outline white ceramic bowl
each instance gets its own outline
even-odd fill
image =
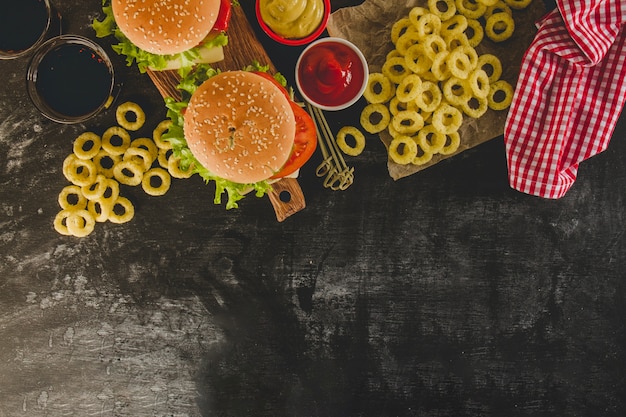
[[[296,63],[295,74],[295,81],[298,89],[303,98],[312,105],[324,110],[333,111],[343,110],[351,106],[359,100],[363,93],[367,85],[368,79],[368,65],[366,59],[361,51],[352,43],[344,39],[336,37],[325,37],[317,40],[306,47],[300,55]],[[339,53],[348,52],[353,59],[352,62],[353,67],[352,72],[362,78],[356,85],[352,82],[346,87],[337,85],[337,89],[343,89],[341,100],[337,101],[332,99],[332,93],[324,94],[321,89],[315,88],[314,84],[321,82],[320,77],[320,73],[305,75],[304,70],[311,53],[320,52],[322,53],[330,50],[338,51]],[[333,93],[339,93],[339,90],[334,90]]]

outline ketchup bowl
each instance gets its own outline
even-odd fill
[[[310,43],[319,37],[325,30],[331,11],[331,4],[330,0],[295,0],[302,3],[300,8],[294,7],[294,5],[284,0],[256,0],[255,10],[257,19],[261,28],[271,39],[282,44],[290,46],[300,46]],[[312,4],[317,4],[318,13],[310,14]],[[296,13],[292,15],[293,10],[302,10],[301,14]],[[297,33],[287,33],[296,29]],[[299,28],[300,25],[306,26],[307,28]],[[272,7],[272,10],[267,10],[268,7]],[[323,10],[319,11],[320,6]]]
[[[312,43],[303,50],[296,63],[295,80],[297,87],[304,99],[313,105],[323,110],[333,111],[342,110],[349,107],[358,101],[366,88],[368,80],[368,64],[362,52],[353,44],[345,39],[334,37],[320,39]]]

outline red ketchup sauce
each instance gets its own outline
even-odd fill
[[[344,44],[337,42],[325,42],[310,48],[302,57],[298,72],[299,81],[304,94],[318,104],[330,107],[338,106],[350,101],[358,94],[363,82],[365,75],[363,66],[359,57],[354,51]]]

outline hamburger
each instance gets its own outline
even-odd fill
[[[205,71],[206,77],[202,77],[195,87],[190,90],[188,99],[178,103],[170,99],[166,100],[169,110],[168,115],[173,122],[169,130],[163,137],[172,143],[175,155],[182,158],[181,164],[191,167],[207,181],[214,181],[216,185],[216,203],[220,203],[222,194],[226,193],[228,197],[227,208],[237,207],[237,201],[250,191],[256,190],[256,196],[261,196],[271,189],[271,183],[285,177],[297,175],[299,169],[312,156],[317,144],[317,136],[314,124],[309,114],[298,104],[293,101],[290,93],[282,86],[282,77],[275,78],[257,67],[251,69],[219,72],[212,69]],[[197,73],[191,76],[198,81]]]
[[[198,63],[214,63],[224,59],[223,48],[228,42],[226,32],[231,14],[231,0],[106,0],[103,6],[104,20],[94,20],[92,25],[98,37],[114,36],[119,42],[111,47],[119,54],[126,56],[127,64],[132,65],[135,61],[140,71],[144,73],[147,69],[156,70],[170,70],[177,69],[183,74],[189,71],[192,66]]]

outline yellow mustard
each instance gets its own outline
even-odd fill
[[[260,0],[260,10],[262,19],[272,31],[285,38],[294,39],[306,37],[312,33],[318,28],[322,21],[324,13],[324,4],[323,0]]]

